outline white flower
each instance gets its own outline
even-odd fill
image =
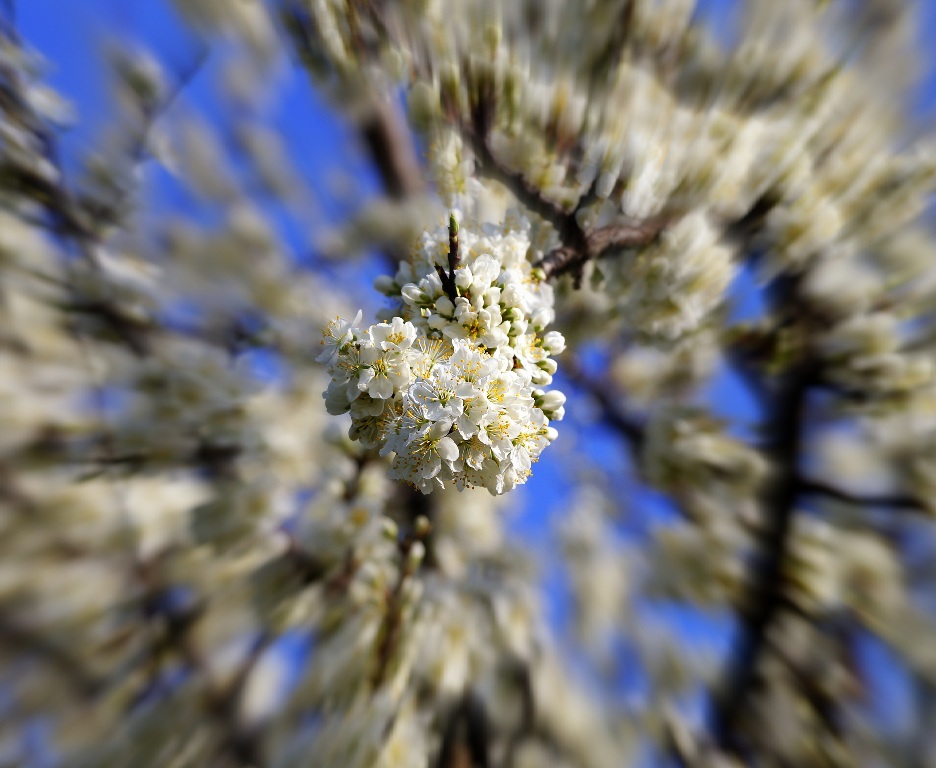
[[[324,362],[330,365],[334,363],[341,349],[347,346],[353,340],[364,313],[360,309],[352,322],[348,322],[339,316],[331,321],[323,332],[323,337],[320,343],[324,348],[316,358],[317,362]]]
[[[400,352],[394,349],[382,352],[377,347],[369,345],[362,345],[360,352],[360,358],[362,366],[358,376],[358,388],[372,397],[384,399],[391,398],[399,388],[409,383],[410,379],[410,373],[408,365]]]
[[[557,331],[550,331],[543,336],[542,347],[551,354],[561,354],[565,349],[566,345],[563,335]]]
[[[454,440],[446,435],[452,422],[444,421],[435,423],[411,434],[404,440],[395,440],[395,455],[391,463],[389,478],[407,481],[425,494],[438,487],[443,489],[444,481],[438,477],[443,468],[450,469],[450,465],[458,458],[458,450]]]
[[[410,322],[406,322],[395,316],[390,323],[382,323],[371,326],[367,333],[375,347],[385,351],[396,351],[401,352],[410,348],[414,343],[416,336],[416,329]]]
[[[435,421],[447,419],[453,421],[461,416],[464,404],[462,399],[455,394],[459,384],[447,369],[442,375],[437,367],[431,379],[422,379],[413,384],[406,393],[407,402],[411,402],[429,419]]]
[[[642,253],[619,274],[614,273],[619,268],[611,264],[612,286],[617,279],[623,284],[621,294],[626,315],[634,331],[651,339],[673,342],[697,330],[722,302],[736,271],[729,248],[718,240],[718,232],[703,211],[685,217],[663,233],[657,244]]]

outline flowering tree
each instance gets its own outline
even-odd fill
[[[176,7],[205,47],[181,73],[116,44],[110,56],[116,116],[96,150],[68,169],[59,152],[61,129],[75,119],[7,9],[0,34],[0,363],[3,367],[0,433],[0,757],[5,764],[88,766],[731,766],[929,765],[936,757],[936,560],[936,249],[922,216],[936,180],[936,154],[909,109],[918,75],[915,8],[897,0],[753,0],[709,21],[688,0],[559,2],[459,0],[178,0]],[[296,67],[356,134],[384,189],[319,234],[312,262],[293,254],[282,238],[282,212],[308,219],[319,204],[263,117],[275,71]],[[566,494],[553,527],[536,548],[508,531],[514,499],[541,500],[549,456]],[[223,141],[184,90],[212,54],[222,78],[232,141]],[[156,217],[143,172],[157,165],[200,205]],[[384,264],[374,290],[348,279],[367,252]],[[757,405],[748,415],[712,383],[736,378]],[[275,362],[276,376],[258,376],[258,361]]]

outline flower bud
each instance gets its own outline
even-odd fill
[[[422,538],[426,537],[431,531],[432,525],[429,519],[424,515],[419,515],[414,522],[414,532],[417,537]]]
[[[420,540],[412,543],[407,554],[406,568],[409,573],[415,572],[419,567],[424,559],[426,551],[425,545]]]
[[[510,283],[503,288],[501,292],[500,303],[507,307],[516,308],[522,304],[522,293],[519,287],[515,283]]]
[[[513,337],[522,335],[528,330],[528,323],[526,319],[521,316],[517,319],[512,321],[508,335]]]
[[[565,340],[562,334],[557,331],[551,331],[546,333],[543,339],[543,348],[550,352],[550,354],[560,354],[565,350],[566,346]]]
[[[435,305],[436,310],[443,315],[450,316],[454,313],[455,307],[452,301],[447,296],[443,296],[436,300]]]
[[[552,390],[543,394],[541,398],[535,400],[537,406],[548,416],[550,412],[554,411],[563,406],[566,401],[566,397],[560,390]]]
[[[397,540],[399,533],[398,525],[394,520],[385,517],[381,519],[381,534],[387,539],[393,541]]]
[[[530,317],[530,322],[535,329],[540,330],[544,328],[554,320],[556,314],[552,310],[542,307],[535,310]]]
[[[385,295],[390,295],[395,293],[397,289],[394,279],[388,275],[379,275],[374,281],[374,289]]]
[[[417,304],[425,302],[427,298],[421,289],[417,285],[410,283],[403,286],[400,292],[404,299],[410,303]]]
[[[537,363],[537,367],[549,374],[550,376],[554,374],[557,369],[557,365],[556,361],[550,358],[545,359]]]

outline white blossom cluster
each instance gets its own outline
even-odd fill
[[[557,365],[551,356],[562,352],[566,343],[559,332],[543,330],[554,319],[552,287],[535,278],[526,256],[529,246],[526,221],[461,235],[462,256],[452,274],[455,296],[448,295],[440,272],[448,263],[449,231],[444,227],[425,235],[411,263],[403,263],[394,279],[379,280],[379,289],[398,301],[387,321],[361,328],[361,313],[351,322],[337,318],[324,331],[319,360],[328,364],[332,379],[324,396],[330,414],[352,413],[351,437],[386,455],[393,453],[389,477],[406,481],[426,494],[452,481],[458,488],[483,487],[496,496],[526,481],[542,450],[558,436],[549,422],[563,418],[565,397],[560,391],[539,389],[550,384]]]
[[[687,216],[663,234],[658,244],[647,249],[631,263],[611,267],[609,289],[615,289],[629,325],[642,337],[654,342],[674,342],[699,330],[721,304],[737,270],[731,249],[721,242],[707,214],[699,212]]]

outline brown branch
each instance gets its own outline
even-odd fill
[[[536,705],[532,677],[528,663],[518,658],[511,668],[511,676],[519,689],[521,700],[521,720],[515,731],[511,734],[504,752],[504,756],[502,764],[504,768],[514,768],[518,751],[525,739],[533,738],[536,730]]]
[[[834,696],[824,689],[814,675],[805,669],[792,658],[782,643],[773,638],[768,638],[771,651],[785,666],[802,691],[811,710],[830,736],[840,740],[842,735],[842,728],[838,704]]]
[[[392,589],[386,589],[386,610],[376,640],[374,654],[375,664],[371,679],[372,687],[376,690],[384,683],[393,654],[397,648],[404,618],[404,589],[413,572],[409,556],[413,543],[418,539],[408,534],[399,543],[400,564],[397,579]]]
[[[670,713],[665,719],[664,744],[667,753],[679,768],[690,768],[697,763],[699,748],[693,736],[678,720],[674,714]]]
[[[426,194],[426,183],[410,129],[399,107],[392,101],[373,93],[369,105],[357,121],[360,136],[380,177],[386,196],[397,203]],[[317,69],[328,68],[312,36],[305,31],[314,23],[312,17],[293,3],[282,12],[282,20],[300,61],[313,80]],[[366,11],[371,22],[377,30],[385,29],[379,9],[368,3],[368,7],[359,9]],[[391,264],[396,264],[406,256],[398,246],[389,246],[385,254]]]
[[[95,676],[83,666],[79,659],[73,656],[65,645],[59,643],[44,635],[39,631],[25,626],[14,619],[0,614],[0,647],[5,647],[15,652],[43,659],[80,697],[90,700],[97,696],[105,686],[105,681]]]
[[[83,315],[95,318],[119,339],[138,357],[143,357],[151,352],[150,334],[155,330],[153,324],[131,315],[109,298],[83,299],[76,296],[73,300],[62,303],[60,308],[75,315]]]
[[[517,199],[526,208],[555,227],[563,243],[569,247],[580,249],[585,246],[585,236],[575,216],[575,211],[568,211],[558,203],[544,196],[539,188],[520,173],[511,169],[496,158],[490,146],[488,133],[485,124],[489,118],[485,117],[486,109],[479,106],[472,121],[473,126],[461,126],[470,143],[476,158],[487,175],[504,185]]]
[[[415,151],[409,130],[399,110],[393,103],[376,99],[374,106],[361,123],[361,135],[380,176],[387,194],[391,199],[399,201],[425,194],[425,184],[421,167]]]
[[[597,52],[592,55],[588,70],[590,77],[590,96],[594,96],[595,87],[605,87],[608,80],[620,62],[627,54],[630,47],[629,38],[634,31],[633,22],[637,4],[636,0],[624,0],[618,13],[618,17],[614,20],[609,34]]]
[[[489,726],[487,713],[483,703],[478,696],[467,690],[449,717],[442,738],[442,742],[436,764],[437,768],[489,768],[490,763],[489,752]]]
[[[262,753],[260,735],[256,728],[247,727],[242,721],[240,710],[245,690],[254,670],[275,637],[268,631],[264,631],[254,640],[248,653],[240,664],[231,680],[225,685],[207,692],[207,702],[208,710],[224,736],[219,747],[222,754],[230,758],[234,765],[258,768],[264,764]]]
[[[643,247],[651,244],[672,220],[672,216],[660,215],[630,222],[623,222],[594,229],[584,233],[584,247],[561,246],[551,251],[540,260],[536,266],[543,270],[547,279],[571,273],[578,282],[584,265],[589,261],[604,258],[618,251]]]
[[[251,675],[275,637],[269,630],[262,631],[252,642],[250,648],[231,675],[224,680],[213,679],[211,667],[205,655],[196,643],[195,628],[207,612],[208,600],[200,599],[179,607],[167,603],[167,585],[164,580],[160,559],[138,563],[136,574],[145,590],[140,607],[144,618],[154,623],[159,632],[148,654],[154,671],[158,671],[160,659],[164,654],[175,653],[200,680],[200,696],[206,715],[218,730],[220,737],[217,747],[222,765],[249,766],[257,768],[263,765],[260,734],[256,729],[249,728],[242,720],[241,709],[244,694]],[[148,691],[145,687],[137,698],[137,702]]]
[[[571,211],[544,195],[541,190],[521,173],[510,168],[496,157],[490,145],[490,130],[495,106],[493,96],[478,99],[473,112],[471,124],[461,126],[484,172],[508,188],[524,207],[552,225],[557,231],[561,245],[546,255],[535,265],[544,271],[547,280],[567,273],[572,275],[578,288],[586,262],[610,255],[620,250],[644,247],[652,243],[674,218],[673,214],[660,214],[640,220],[627,220],[589,230],[583,228],[578,219],[578,213],[593,200],[594,187],[583,195]]]
[[[804,494],[821,496],[855,506],[870,507],[886,507],[900,509],[921,511],[924,506],[920,500],[910,495],[898,494],[859,494],[819,480],[808,478],[799,478],[798,483],[798,490]]]
[[[771,445],[773,472],[761,491],[761,503],[765,513],[760,555],[753,565],[743,613],[744,621],[724,686],[715,703],[712,727],[713,741],[722,749],[742,755],[745,747],[740,728],[751,693],[755,687],[760,661],[768,646],[770,626],[784,605],[784,594],[781,588],[799,489],[797,470],[802,447],[805,414],[808,392],[821,375],[818,364],[810,350],[804,347],[788,369],[774,380],[764,405],[768,415],[765,427]],[[796,301],[799,281],[794,276],[777,279],[772,295],[776,306],[785,307]]]
[[[645,438],[645,432],[644,425],[621,410],[613,395],[614,388],[606,384],[596,381],[585,373],[575,359],[563,360],[563,372],[574,384],[588,393],[597,403],[601,407],[603,422],[624,437],[630,448],[634,459],[638,460]]]
[[[455,280],[455,272],[460,262],[459,252],[458,223],[453,212],[449,218],[449,238],[448,269],[447,273],[441,266],[436,265],[435,269],[440,279],[443,289],[450,300],[454,303],[459,295]]]

